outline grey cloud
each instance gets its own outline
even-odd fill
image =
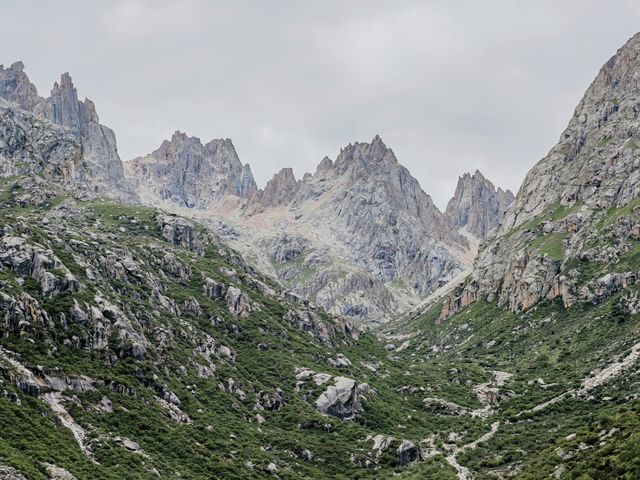
[[[452,194],[459,174],[478,168],[498,185],[516,190],[528,169],[555,143],[579,99],[599,68],[639,28],[640,8],[636,2],[583,0],[514,2],[506,0],[449,2],[353,0],[293,1],[176,1],[153,0],[100,2],[63,0],[55,2],[4,1],[0,9],[4,21],[0,37],[5,65],[20,58],[42,94],[47,92],[61,71],[70,71],[81,95],[94,99],[103,122],[115,129],[124,160],[152,151],[177,128],[204,139],[231,137],[243,161],[249,162],[260,184],[283,166],[293,166],[298,176],[312,170],[325,154],[335,158],[341,146],[352,141],[368,141],[378,132],[441,208]]]

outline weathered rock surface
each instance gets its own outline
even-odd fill
[[[611,277],[598,281],[594,278],[591,286],[580,286],[581,270],[591,264],[607,265],[620,262],[632,249],[631,241],[638,232],[636,225],[640,222],[640,211],[629,204],[640,197],[640,181],[638,104],[637,100],[640,95],[637,73],[640,68],[640,34],[636,34],[603,66],[576,108],[574,114],[556,146],[529,171],[514,201],[507,211],[499,228],[492,234],[479,253],[471,277],[453,293],[445,303],[441,318],[445,318],[477,299],[485,296],[516,311],[529,308],[542,299],[560,297],[567,306],[581,300],[605,299],[603,292],[613,292],[630,281]]]
[[[24,71],[24,64],[21,62],[16,62],[6,69],[0,64],[0,97],[10,102],[16,103],[25,110],[31,110],[42,100],[38,95],[36,87],[31,82]]]
[[[335,377],[334,384],[329,386],[318,398],[315,403],[317,410],[321,413],[333,415],[345,419],[353,419],[363,412],[363,408],[359,398],[359,387],[356,382],[352,379],[344,377]]]
[[[191,214],[210,223],[224,240],[239,250],[259,268],[277,278],[293,292],[335,314],[381,322],[399,313],[454,277],[467,267],[475,251],[457,230],[468,224],[479,235],[495,225],[510,194],[498,190],[478,174],[464,192],[460,189],[454,215],[443,215],[405,167],[399,164],[393,152],[377,136],[369,143],[351,144],[342,149],[335,162],[325,156],[314,173],[297,180],[291,168],[283,168],[258,191],[247,164],[242,166],[230,140],[215,140],[205,145],[196,139],[178,132],[155,152],[127,163],[126,170],[145,202],[192,209]]]
[[[24,64],[17,62],[7,69],[0,67],[0,98],[9,103],[1,105],[0,142],[0,154],[10,160],[6,166],[2,161],[2,175],[14,175],[19,165],[33,173],[51,173],[63,180],[63,185],[71,185],[85,196],[102,196],[111,197],[129,203],[137,202],[138,198],[124,178],[122,163],[118,155],[115,135],[113,131],[100,123],[94,104],[88,99],[79,102],[76,90],[68,73],[62,74],[60,83],[56,82],[48,98],[39,97],[36,89],[24,72]]]
[[[190,208],[205,209],[229,195],[240,197],[246,197],[257,190],[249,165],[242,165],[230,139],[217,139],[203,145],[199,139],[176,131],[170,141],[164,141],[157,150],[144,157],[140,157],[125,163],[127,177],[133,181],[142,198],[149,202],[161,201],[171,205]]]
[[[495,227],[499,224],[507,208],[514,201],[514,196],[509,190],[505,191],[496,187],[477,170],[474,174],[465,173],[458,181],[454,196],[447,205],[445,214],[456,227],[464,229],[478,238],[482,239]]]

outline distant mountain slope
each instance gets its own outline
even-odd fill
[[[477,170],[474,174],[465,173],[459,180],[453,197],[447,204],[445,215],[454,225],[465,230],[480,239],[484,238],[493,228],[499,225],[507,208],[514,201],[514,197],[510,190],[504,191],[496,187]]]
[[[497,232],[483,247],[475,263],[474,272],[466,284],[457,289],[446,304],[443,313],[443,318],[484,296],[516,311],[529,308],[545,298],[560,298],[566,306],[579,302],[601,302],[619,290],[634,284],[638,278],[637,260],[640,236],[640,162],[640,134],[638,117],[640,88],[637,78],[640,67],[640,34],[633,37],[603,66],[579,103],[559,142],[527,175],[513,204],[509,207]]]
[[[395,315],[459,273],[473,257],[466,239],[456,231],[462,225],[455,225],[435,207],[431,199],[378,136],[369,143],[355,143],[343,148],[334,163],[330,158],[323,159],[315,172],[297,180],[291,168],[285,168],[273,176],[263,190],[256,190],[252,178],[245,186],[244,172],[250,172],[248,165],[242,166],[229,140],[224,142],[225,155],[207,155],[199,140],[177,135],[151,155],[127,163],[127,173],[137,186],[140,196],[150,203],[159,202],[176,207],[208,208],[207,212],[190,212],[202,219],[219,219],[221,223],[212,222],[219,234],[261,269],[280,279],[293,291],[333,312],[379,322]],[[495,195],[486,199],[492,222],[500,206],[492,205],[503,199]],[[477,204],[475,213],[482,216],[482,204]]]
[[[245,197],[255,192],[257,188],[249,166],[241,164],[231,140],[213,140],[203,146],[198,138],[188,136],[180,132],[176,132],[170,141],[165,141],[157,150],[146,156],[126,162],[127,176],[134,181],[140,194],[151,202],[159,199],[173,205],[190,208],[206,208],[228,195]]]

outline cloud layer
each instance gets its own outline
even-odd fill
[[[477,168],[498,185],[516,190],[528,169],[556,142],[580,97],[601,66],[639,28],[639,2],[581,0],[518,2],[506,0],[472,1],[365,0],[301,2],[296,0],[250,1],[149,0],[28,2],[13,0],[0,5],[3,24],[0,35],[4,53],[0,63],[24,60],[27,72],[44,95],[61,72],[69,70],[81,95],[95,100],[102,121],[116,131],[123,160],[152,151],[178,128],[205,141],[222,137],[232,138],[243,162],[249,162],[260,185],[283,166],[292,166],[297,176],[313,170],[324,155],[335,158],[341,146],[354,141],[367,141],[379,133],[442,209],[452,194],[459,175]]]

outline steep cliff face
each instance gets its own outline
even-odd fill
[[[127,176],[134,182],[141,197],[150,201],[159,200],[178,207],[206,209],[228,195],[245,197],[255,192],[257,188],[249,166],[241,163],[230,139],[217,139],[203,145],[199,139],[176,131],[170,141],[164,141],[159,149],[144,157],[140,157],[126,163]]]
[[[448,202],[445,215],[457,228],[463,228],[481,240],[495,227],[499,224],[507,208],[514,201],[514,197],[510,190],[504,191],[496,187],[477,170],[473,175],[466,173],[459,178],[455,193],[452,199]]]
[[[49,136],[54,134],[64,138],[65,143],[71,136],[80,149],[79,159],[74,155],[73,168],[65,180],[82,190],[81,195],[90,196],[105,196],[131,203],[139,200],[131,187],[124,179],[123,167],[117,151],[116,137],[113,131],[100,123],[94,103],[87,99],[79,102],[76,89],[68,73],[63,74],[59,83],[55,83],[49,98],[39,97],[35,86],[29,81],[21,62],[17,62],[7,69],[0,68],[0,97],[7,102],[7,107],[14,112],[12,118],[23,118],[22,126],[31,123],[37,124],[40,129],[47,131]],[[24,145],[42,140],[35,132],[23,128],[25,135],[21,140],[13,140]],[[46,125],[40,119],[47,120],[50,124],[62,127],[57,129],[50,125]],[[36,163],[43,160],[35,155]]]
[[[640,87],[637,77],[640,66],[640,33],[633,37],[604,65],[578,105],[558,144],[528,173],[513,204],[508,208],[501,225],[479,254],[472,277],[445,305],[443,318],[483,295],[517,311],[528,308],[544,298],[561,297],[567,306],[577,301],[600,301],[635,279],[635,264],[632,260],[637,252],[639,213],[637,207],[640,194],[640,133],[638,126]]]
[[[10,102],[16,103],[21,107],[27,110],[32,110],[36,105],[42,101],[37,92],[36,86],[32,84],[24,71],[24,64],[21,62],[16,62],[6,69],[0,64],[0,97]]]

